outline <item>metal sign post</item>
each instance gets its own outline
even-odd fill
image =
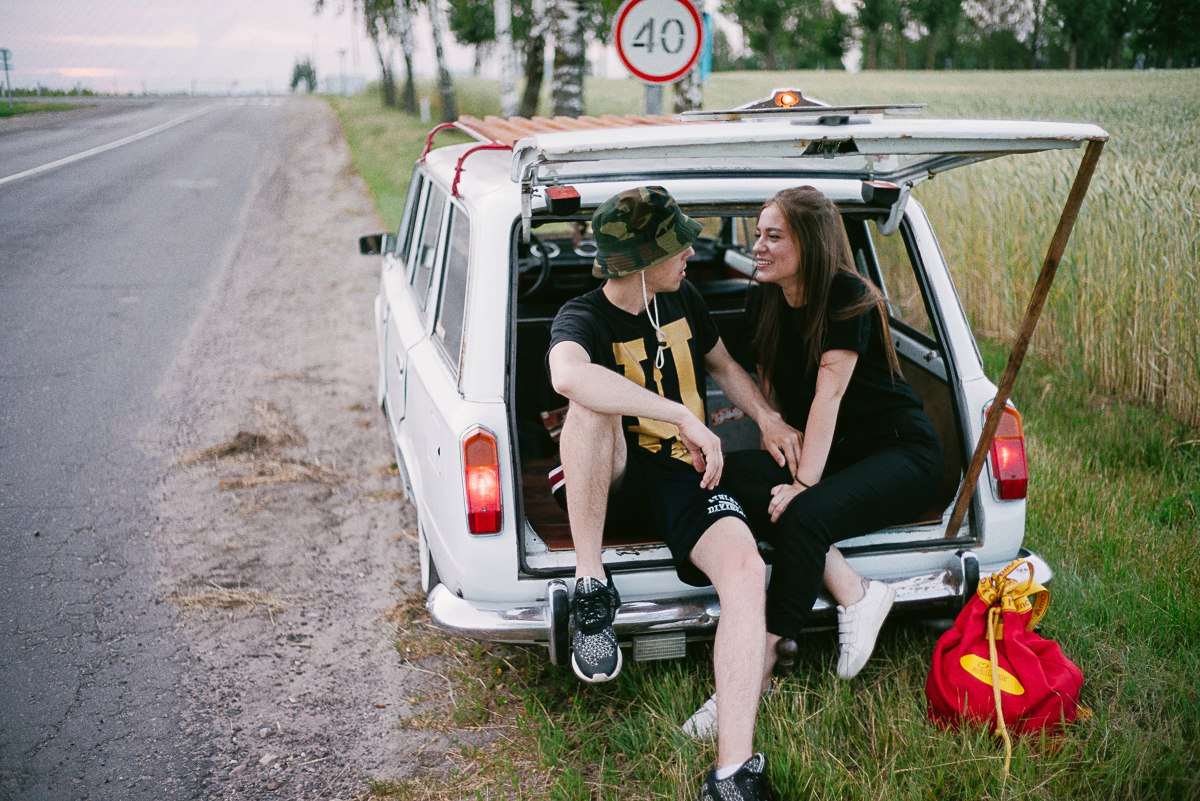
[[[662,85],[677,82],[691,69],[699,58],[703,47],[704,27],[699,13],[689,0],[625,0],[617,13],[613,37],[621,60],[630,73],[646,84],[646,115],[661,113]]]

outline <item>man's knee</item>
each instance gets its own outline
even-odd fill
[[[600,443],[608,442],[616,452],[622,438],[621,425],[622,415],[611,415],[598,412],[586,406],[571,402],[564,420],[560,440],[560,447],[565,450],[578,446],[588,452],[594,452]]]
[[[602,413],[571,401],[563,425],[560,442],[567,443],[575,441],[583,443],[589,448],[598,441],[608,441],[614,443],[622,437],[622,416]]]
[[[719,521],[705,533],[693,551],[693,561],[708,575],[719,595],[762,597],[765,593],[766,567],[751,532],[744,522],[734,517],[727,517]]]

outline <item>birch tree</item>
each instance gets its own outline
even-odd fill
[[[552,107],[554,115],[576,118],[583,115],[584,105],[584,77],[586,70],[586,52],[585,43],[586,35],[584,10],[580,0],[557,0],[550,11],[552,31],[555,44],[554,68],[552,80]]]
[[[447,27],[441,0],[426,0],[426,6],[430,19],[434,43],[442,108],[442,122],[451,122],[456,120],[458,116],[454,84],[446,63],[444,43],[444,32]]]
[[[413,115],[418,113],[413,67],[414,53],[414,40],[412,27],[413,11],[410,0],[395,0],[395,28],[394,33],[400,44],[401,52],[405,67],[405,73],[403,97],[403,107],[406,112]]]
[[[515,55],[513,50],[511,5],[509,0],[496,0],[494,7],[495,20],[494,25],[500,64],[500,87],[502,116],[509,117],[517,113],[517,96],[515,84]]]
[[[529,13],[527,21],[527,32],[523,47],[524,67],[524,89],[519,108],[519,114],[524,117],[531,117],[536,114],[545,73],[545,52],[550,23],[545,0],[529,0],[527,7]]]

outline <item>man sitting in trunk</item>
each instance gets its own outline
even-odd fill
[[[552,385],[570,402],[560,441],[569,521],[577,559],[576,584],[571,606],[573,670],[586,682],[614,679],[623,664],[613,624],[621,599],[600,558],[604,525],[650,531],[666,540],[681,580],[694,586],[714,585],[722,607],[714,648],[718,741],[718,767],[706,777],[701,799],[768,799],[764,756],[752,753],[754,723],[763,683],[747,677],[766,679],[765,568],[740,504],[718,488],[724,461],[720,439],[703,423],[706,373],[711,375],[728,397],[759,424],[765,445],[777,458],[794,464],[800,451],[800,436],[770,407],[753,381],[728,353],[697,289],[683,280],[701,225],[684,214],[664,188],[644,187],[619,193],[596,210],[591,227],[598,249],[593,274],[607,280],[601,287],[565,304],[554,320],[547,360]]]

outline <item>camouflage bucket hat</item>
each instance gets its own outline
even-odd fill
[[[592,232],[598,251],[592,273],[597,278],[615,278],[636,273],[654,266],[680,253],[696,239],[702,227],[700,223],[684,214],[669,193],[663,187],[649,186],[624,191],[612,197],[598,208],[592,217]]]

